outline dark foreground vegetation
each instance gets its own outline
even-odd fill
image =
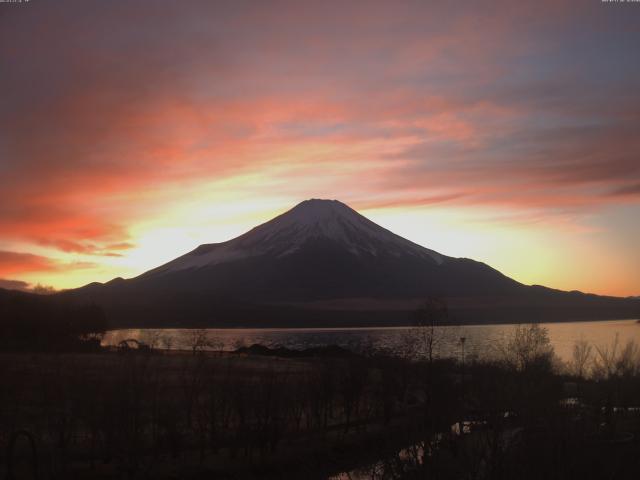
[[[102,309],[92,303],[79,303],[52,295],[39,295],[25,292],[0,290],[0,351],[94,351],[99,350],[101,338],[108,327],[106,318]]]
[[[334,348],[300,352],[252,347],[236,353],[205,351],[199,343],[189,352],[173,352],[124,344],[119,349],[97,353],[0,353],[0,462],[4,478],[77,479],[163,479],[325,478],[340,474],[339,478],[403,479],[426,478],[453,479],[637,479],[640,468],[640,362],[636,345],[613,345],[603,349],[577,343],[571,364],[558,365],[542,327],[520,327],[485,360],[441,360],[433,355],[437,339],[432,328],[416,328],[415,336],[424,346],[422,359],[397,358],[366,352],[357,354]]]

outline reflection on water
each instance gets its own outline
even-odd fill
[[[271,347],[280,346],[293,349],[298,349],[331,345],[336,345],[356,350],[382,351],[392,354],[414,356],[418,354],[417,329],[409,327],[392,327],[388,328],[304,329],[207,329],[206,334],[210,349],[232,350],[244,345],[248,346],[256,343]],[[630,339],[640,343],[640,324],[633,320],[616,320],[614,321],[550,323],[544,324],[556,353],[562,360],[569,360],[575,341],[582,339],[597,346],[612,344],[617,334],[622,345]],[[436,350],[439,356],[455,357],[461,355],[460,337],[465,337],[465,355],[482,357],[491,352],[492,347],[514,329],[514,324],[484,325],[438,327]],[[117,345],[121,340],[133,338],[159,348],[190,349],[196,335],[190,329],[130,329],[109,331],[103,341],[103,345]]]
[[[388,455],[383,459],[363,467],[352,470],[348,472],[342,472],[328,478],[327,480],[379,480],[403,478],[415,478],[413,477],[407,477],[408,474],[417,472],[419,467],[424,464],[425,449],[425,445],[421,444],[416,444],[409,447],[404,448],[392,455]]]

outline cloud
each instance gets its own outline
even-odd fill
[[[4,289],[13,290],[18,290],[25,291],[29,289],[30,283],[18,280],[0,279],[0,288]]]
[[[93,268],[97,265],[93,262],[80,261],[64,262],[52,259],[44,256],[28,253],[0,250],[0,275],[4,276],[37,272],[51,272],[70,271],[76,269],[82,269]]]
[[[61,267],[58,263],[46,257],[41,256],[28,253],[15,252],[9,251],[0,251],[0,275],[9,275],[18,273],[35,272],[41,272],[57,270]]]
[[[129,242],[111,243],[100,245],[84,241],[80,242],[63,239],[48,238],[44,239],[36,239],[37,243],[44,246],[52,246],[63,252],[72,253],[78,253],[87,255],[108,256],[122,256],[119,252],[133,248],[134,244]],[[79,237],[85,239],[92,236],[86,235],[78,235]],[[123,238],[126,235],[122,234]]]
[[[622,186],[611,192],[612,195],[617,196],[640,196],[640,183],[634,184]]]
[[[396,201],[382,200],[358,203],[356,205],[358,208],[365,209],[388,208],[401,206],[406,207],[427,206],[450,202],[462,199],[466,195],[463,193],[453,193],[449,194],[435,195],[427,197],[420,197],[400,198]]]

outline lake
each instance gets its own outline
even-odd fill
[[[233,350],[241,346],[248,346],[256,343],[271,347],[281,346],[293,349],[335,345],[357,350],[380,351],[397,355],[416,356],[419,332],[413,327],[381,327],[377,328],[313,328],[279,329],[275,328],[257,329],[206,329],[206,335],[212,350]],[[635,320],[614,320],[608,321],[546,323],[541,325],[548,330],[549,338],[559,358],[567,361],[577,340],[583,339],[595,346],[610,346],[617,337],[621,345],[632,339],[640,345],[640,324]],[[475,356],[482,358],[491,353],[493,347],[513,331],[515,324],[447,326],[437,328],[435,352],[442,357],[460,357],[462,353],[460,338],[465,337],[465,356],[469,358]],[[186,329],[123,329],[108,332],[103,339],[103,346],[114,346],[126,339],[135,339],[162,348],[189,349],[194,330]]]

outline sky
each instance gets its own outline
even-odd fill
[[[440,2],[422,1],[164,1],[34,0],[0,4],[0,288],[64,288],[140,274],[202,244],[228,240],[309,198],[339,199],[393,232],[444,254],[482,261],[523,283],[612,295],[640,295],[640,3],[592,0]]]

